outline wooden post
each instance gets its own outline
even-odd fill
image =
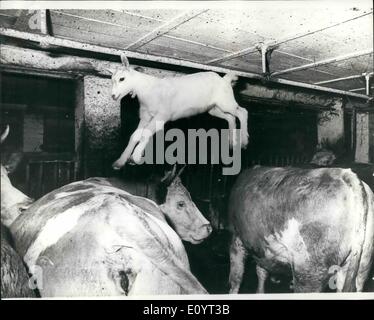
[[[114,101],[111,97],[111,91],[112,83],[110,79],[106,79],[93,76],[86,76],[84,79],[84,107],[85,131],[83,144],[84,168],[84,177],[95,176],[104,176],[107,172],[111,170],[111,164],[120,154],[121,150],[120,131],[121,119],[120,114],[121,110],[120,105],[120,101]]]
[[[356,143],[355,158],[355,162],[362,163],[367,163],[374,162],[374,113],[366,112],[357,112],[356,121]]]

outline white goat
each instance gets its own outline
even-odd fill
[[[243,149],[248,144],[247,111],[238,105],[234,97],[232,82],[238,79],[236,75],[229,73],[222,77],[213,72],[203,72],[177,77],[159,78],[139,72],[130,68],[128,59],[125,55],[121,55],[123,67],[112,74],[112,99],[117,100],[131,93],[132,97],[137,96],[140,104],[140,121],[137,129],[132,135],[126,148],[118,160],[113,163],[113,168],[118,170],[123,167],[132,155],[132,160],[137,163],[141,160],[145,148],[150,139],[157,131],[162,130],[166,122],[175,120],[207,112],[212,115],[227,120],[231,133],[236,127],[236,121],[235,116],[239,118],[241,129],[240,139]],[[232,133],[231,144],[236,145],[236,135]]]

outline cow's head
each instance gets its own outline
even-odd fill
[[[172,170],[166,173],[165,177],[163,178],[163,182],[168,183],[165,201],[160,207],[174,229],[181,238],[182,240],[197,244],[201,242],[211,234],[212,228],[210,223],[202,214],[194,203],[189,193],[182,183],[180,175],[184,168],[182,168],[176,175],[176,166],[174,166]]]
[[[5,165],[1,164],[1,221],[5,226],[9,227],[12,223],[19,215],[23,211],[29,207],[33,201],[33,200],[14,187],[11,183],[8,174],[15,170],[16,166],[19,162],[19,157],[10,157],[9,163]],[[9,133],[9,125],[1,136],[1,144],[5,140]]]
[[[331,151],[322,149],[323,150],[318,150],[314,155],[310,163],[311,164],[317,165],[323,167],[327,167],[333,165],[336,160],[336,158],[335,154]]]
[[[131,94],[131,97],[134,98],[136,94],[135,89],[136,83],[140,80],[136,77],[137,71],[131,68],[130,67],[129,62],[126,56],[123,54],[121,55],[122,67],[115,71],[112,75],[112,97],[114,100],[118,100],[122,98],[128,94]]]

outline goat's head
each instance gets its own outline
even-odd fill
[[[174,166],[172,170],[166,173],[165,177],[162,179],[168,184],[165,202],[160,207],[163,212],[168,219],[170,223],[182,240],[197,244],[201,242],[211,234],[212,228],[209,222],[202,214],[194,203],[188,191],[183,185],[179,176],[183,170],[183,167],[176,175],[176,166]]]
[[[33,200],[14,187],[10,181],[8,174],[13,171],[16,167],[20,160],[20,157],[10,157],[9,163],[4,166],[1,163],[1,221],[5,226],[9,227],[22,211],[28,208],[32,204]],[[1,136],[1,143],[5,140],[8,135],[9,131],[9,126],[7,126],[6,130]]]
[[[122,67],[114,72],[112,75],[112,99],[116,100],[120,99],[130,93],[132,97],[135,97],[134,86],[135,80],[134,76],[136,72],[130,67],[129,62],[127,58],[124,54],[121,54]]]

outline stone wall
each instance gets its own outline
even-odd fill
[[[90,76],[84,77],[84,113],[85,125],[83,150],[84,154],[84,176],[100,176],[105,174],[107,167],[109,170],[112,160],[113,162],[120,152],[120,141],[119,141],[121,121],[120,112],[120,102],[114,101],[111,97],[111,80],[107,79]]]

